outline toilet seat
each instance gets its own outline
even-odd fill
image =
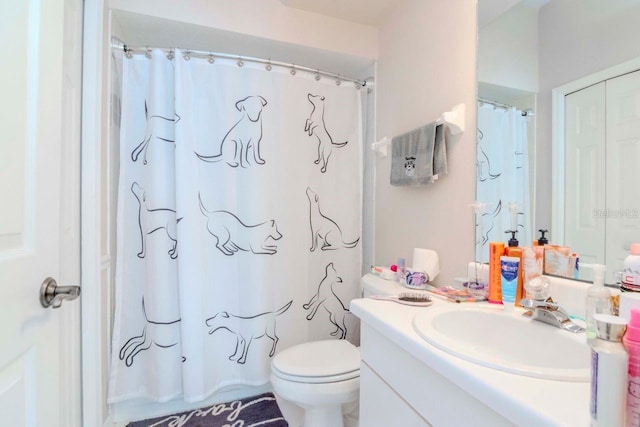
[[[360,359],[360,353],[357,347],[345,340],[326,340],[301,344],[282,351],[272,360],[272,374],[284,380],[301,383],[330,383],[350,380],[359,377]]]

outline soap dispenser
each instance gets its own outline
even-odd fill
[[[593,316],[596,314],[612,314],[611,292],[608,288],[604,286],[604,282],[606,266],[599,264],[589,264],[581,263],[581,267],[593,269],[594,275],[593,285],[589,287],[587,291],[585,317],[587,342],[590,342],[596,338],[596,325]]]
[[[505,256],[515,257],[519,259],[518,270],[517,275],[516,298],[515,300],[517,304],[523,297],[524,290],[523,287],[523,252],[522,248],[518,247],[519,242],[516,237],[517,231],[516,229],[504,231],[507,233],[511,233],[511,237],[508,242],[508,246],[505,250]]]
[[[545,233],[549,233],[547,229],[540,229],[538,230],[541,234],[540,238],[536,241],[534,241],[534,245],[543,246],[547,244],[548,244],[548,240],[545,236]]]

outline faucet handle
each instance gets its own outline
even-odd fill
[[[529,309],[542,308],[553,310],[558,310],[562,308],[556,303],[549,301],[529,299],[525,299],[520,300],[519,304],[524,307]]]

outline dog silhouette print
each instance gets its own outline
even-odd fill
[[[493,180],[501,176],[501,172],[492,171],[491,162],[483,147],[484,143],[483,144],[484,135],[482,131],[478,128],[477,149],[477,157],[476,161],[477,167],[477,177],[478,181],[483,182],[489,180]]]
[[[310,209],[310,219],[311,237],[312,241],[310,251],[313,252],[317,249],[319,238],[323,243],[320,250],[333,250],[341,248],[353,248],[358,244],[359,238],[351,242],[344,242],[342,231],[336,222],[323,214],[320,209],[319,196],[307,186],[306,194],[309,201]]]
[[[276,333],[276,318],[288,310],[292,304],[293,299],[278,310],[246,317],[230,314],[225,311],[219,312],[206,320],[206,325],[210,328],[209,336],[222,328],[236,335],[236,347],[234,352],[228,359],[243,365],[246,361],[250,346],[253,340],[266,336],[272,340],[272,346],[269,355],[271,358],[275,353],[277,344],[279,339]]]
[[[146,239],[148,235],[160,230],[164,230],[172,243],[171,248],[168,252],[169,256],[173,259],[178,257],[177,249],[176,226],[183,218],[176,218],[176,211],[168,208],[159,208],[153,209],[149,208],[145,191],[138,183],[134,182],[131,187],[131,191],[138,201],[139,206],[138,213],[138,221],[141,238],[141,251],[136,255],[140,258],[144,258],[146,253]]]
[[[263,254],[272,255],[277,253],[277,245],[268,243],[272,240],[276,241],[282,238],[282,234],[278,231],[275,220],[271,220],[255,225],[245,225],[237,216],[230,212],[222,210],[212,211],[207,210],[203,203],[199,194],[199,199],[200,209],[202,213],[207,219],[207,229],[211,235],[217,239],[216,246],[224,255],[231,256],[240,251],[249,251],[255,254]]]
[[[319,308],[322,306],[329,316],[329,321],[338,328],[330,335],[335,336],[339,335],[339,339],[345,339],[347,334],[346,317],[350,312],[345,306],[336,292],[335,286],[343,283],[342,278],[338,276],[333,263],[329,263],[325,269],[325,275],[318,287],[316,294],[312,296],[308,303],[304,304],[303,308],[311,312],[306,316],[307,320],[312,320],[315,316]]]
[[[261,96],[249,96],[235,103],[236,108],[241,114],[239,120],[232,126],[223,139],[218,154],[208,156],[195,153],[201,160],[208,162],[214,162],[224,161],[230,166],[235,168],[239,166],[245,168],[249,167],[252,161],[260,165],[266,164],[260,153],[260,145],[263,133],[262,128],[262,109],[267,105],[267,101]]]
[[[325,173],[327,169],[327,165],[332,154],[333,148],[340,148],[346,146],[349,142],[334,143],[325,123],[325,97],[308,93],[307,98],[313,107],[311,112],[305,123],[304,131],[310,136],[315,136],[318,144],[318,158],[313,162],[316,164],[321,164],[321,172]]]
[[[489,240],[489,235],[493,229],[495,225],[495,218],[499,216],[501,212],[502,208],[502,202],[503,201],[499,200],[494,210],[490,213],[486,212],[481,214],[482,227],[483,231],[482,240],[482,244],[483,246],[487,244]]]
[[[178,345],[180,333],[180,318],[167,322],[162,322],[154,321],[149,319],[145,309],[144,298],[142,300],[142,309],[145,319],[145,323],[141,335],[130,338],[121,348],[119,354],[119,358],[124,361],[127,367],[132,366],[134,359],[140,352],[148,350],[154,345],[159,348],[170,348]],[[182,361],[186,361],[183,356]]]
[[[141,154],[143,154],[143,164],[147,165],[147,150],[152,138],[166,142],[175,143],[174,138],[174,127],[180,119],[178,115],[174,113],[174,117],[170,118],[159,115],[153,115],[149,116],[147,104],[145,100],[145,109],[146,127],[144,139],[131,153],[131,158],[135,163]]]

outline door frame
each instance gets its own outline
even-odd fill
[[[552,207],[551,226],[556,244],[564,245],[564,209],[565,187],[564,174],[565,152],[565,96],[571,93],[606,80],[620,76],[640,69],[640,57],[638,57],[573,81],[561,86],[552,89],[552,121],[551,125],[552,131]]]
[[[102,426],[108,415],[106,400],[106,383],[109,357],[107,344],[109,325],[108,301],[103,301],[100,283],[103,263],[100,238],[102,222],[101,213],[101,144],[105,142],[107,127],[104,119],[107,109],[103,109],[105,78],[106,54],[108,47],[106,36],[106,7],[105,0],[84,0],[83,23],[83,41],[81,161],[81,272],[82,294],[81,318],[82,376],[82,424],[89,426]]]

